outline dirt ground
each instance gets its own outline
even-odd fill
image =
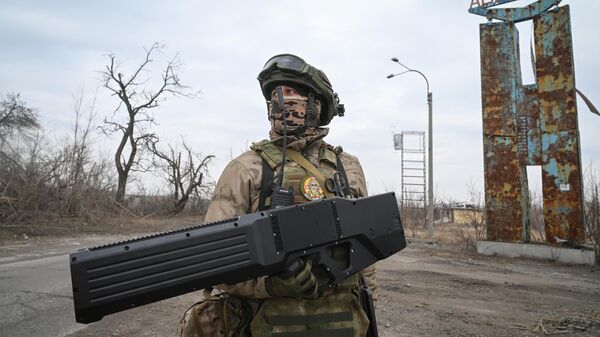
[[[383,336],[539,336],[559,333],[568,336],[600,336],[600,271],[599,267],[559,265],[554,262],[481,256],[466,253],[455,246],[414,243],[405,250],[379,264],[380,302],[378,306],[378,325]]]
[[[549,261],[544,261],[481,256],[467,252],[458,244],[434,243],[422,240],[413,240],[406,249],[384,261],[378,262],[378,276],[379,282],[377,312],[380,337],[413,336],[540,336],[558,334],[565,336],[600,336],[600,271],[599,267],[562,265]],[[89,325],[68,337],[97,336],[178,336],[178,321],[185,310],[198,299],[199,293],[193,293],[105,317],[101,321]],[[44,247],[63,244],[59,239],[54,239]],[[88,243],[99,240],[106,241],[105,237],[88,239]]]

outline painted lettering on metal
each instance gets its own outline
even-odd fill
[[[471,0],[469,9],[475,8],[476,7],[487,8],[512,2],[516,1],[518,0]]]

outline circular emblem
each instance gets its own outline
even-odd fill
[[[319,183],[316,178],[317,177],[312,176],[308,176],[302,180],[300,188],[304,197],[307,199],[312,201],[322,199],[324,195],[323,191]]]

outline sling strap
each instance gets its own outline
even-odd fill
[[[335,196],[326,189],[325,181],[325,177],[320,173],[316,167],[312,164],[298,152],[294,150],[288,148],[286,151],[286,155],[295,162],[312,174],[313,174],[319,183],[326,197],[331,198]]]
[[[274,176],[274,172],[271,168],[268,162],[263,157],[262,163],[261,186],[259,198],[259,202],[258,209],[259,211],[263,211],[267,209],[266,204],[266,199],[271,196],[272,192],[272,184]]]
[[[346,172],[339,155],[336,155],[337,167],[337,171],[340,172],[341,176],[342,176],[344,185],[343,188],[344,197],[348,197],[348,196],[352,197],[351,189],[350,188],[349,181],[347,177]]]

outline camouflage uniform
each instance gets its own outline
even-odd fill
[[[242,337],[283,336],[307,336],[312,328],[338,332],[345,336],[364,336],[369,322],[361,307],[357,290],[358,280],[357,274],[334,288],[320,288],[318,298],[272,298],[267,290],[268,275],[232,285],[222,284],[204,292],[204,298],[185,313],[181,323],[181,335],[187,337],[221,337],[238,336]],[[282,123],[284,119],[276,102],[273,98],[269,107],[269,119],[271,123],[270,141],[264,141],[253,144],[252,149],[232,160],[224,170],[216,187],[204,222],[212,222],[258,211],[263,175],[263,160],[275,164],[278,160],[273,158],[273,150],[282,145]],[[342,164],[353,197],[367,197],[366,183],[362,168],[357,158],[324,142],[329,129],[320,127],[310,127],[298,135],[293,133],[287,136],[287,148],[297,151],[321,172],[326,175],[339,169],[336,165],[336,155]],[[286,125],[291,130],[304,125],[308,107],[306,97],[285,100]],[[284,182],[294,188],[294,204],[310,201],[299,192],[298,177],[309,174],[302,166],[288,159],[284,168]],[[375,267],[369,267],[363,271],[366,282],[375,294]],[[327,274],[316,267],[314,272],[320,285],[326,283]],[[271,165],[276,179],[281,169],[276,165]],[[314,106],[318,117],[321,106],[317,99]]]

